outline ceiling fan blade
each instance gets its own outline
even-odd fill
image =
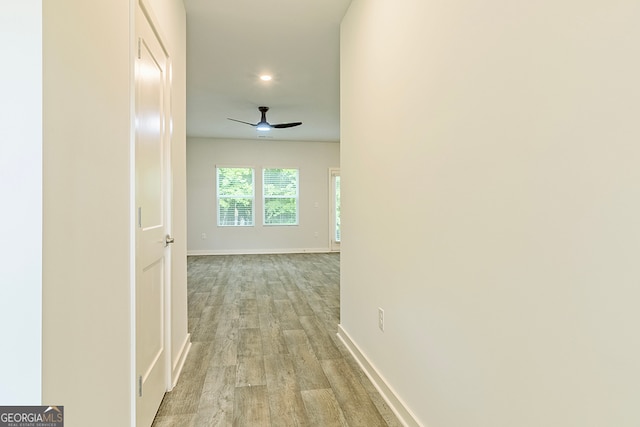
[[[296,122],[276,124],[272,125],[266,121],[266,113],[270,108],[266,106],[261,106],[257,108],[261,114],[261,120],[255,124],[235,119],[229,118],[227,119],[241,123],[247,124],[251,126],[256,127],[258,131],[267,131],[271,129],[278,129],[289,128],[301,125],[303,122]]]
[[[272,128],[276,128],[279,129],[284,128],[288,128],[298,126],[302,124],[302,122],[293,122],[291,123],[275,124],[271,125]]]
[[[230,120],[246,124],[256,127],[254,126],[257,126],[257,124],[255,124],[239,120],[230,118],[227,119]]]

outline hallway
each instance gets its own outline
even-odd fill
[[[189,330],[193,344],[177,386],[165,396],[154,422],[153,427],[254,426],[400,426],[399,422],[336,336],[340,310],[339,305],[340,254],[323,254],[204,256],[188,257]]]

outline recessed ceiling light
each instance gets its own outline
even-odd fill
[[[261,75],[260,78],[262,81],[271,81],[273,76],[269,75],[264,74],[266,75]]]

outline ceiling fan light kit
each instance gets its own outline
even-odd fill
[[[266,106],[261,106],[257,108],[261,114],[261,118],[259,122],[255,124],[235,119],[229,118],[227,119],[241,123],[247,124],[254,127],[259,131],[269,131],[272,129],[280,129],[293,127],[298,126],[302,124],[302,122],[296,122],[276,124],[271,124],[267,122],[266,117],[266,113],[270,108]]]

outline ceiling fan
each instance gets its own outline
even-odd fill
[[[230,120],[250,125],[255,127],[259,131],[268,131],[275,128],[276,129],[288,128],[298,126],[302,124],[302,122],[296,122],[276,124],[271,124],[266,121],[266,113],[270,108],[265,106],[261,106],[257,108],[261,113],[261,118],[259,122],[255,124],[239,120],[228,118]]]

